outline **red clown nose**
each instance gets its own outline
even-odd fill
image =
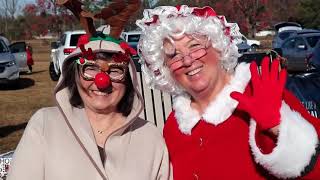
[[[101,73],[96,74],[94,81],[96,85],[99,90],[106,90],[111,85],[111,81],[109,75],[105,74],[107,73],[99,72]]]

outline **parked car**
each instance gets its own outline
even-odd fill
[[[260,31],[259,31],[256,33],[255,34],[256,37],[270,37],[275,35],[275,31],[273,30],[262,30]]]
[[[248,45],[246,41],[243,41],[237,44],[238,50],[239,53],[242,54],[247,52],[251,52],[252,50],[250,45]]]
[[[242,38],[242,40],[246,42],[250,47],[251,45],[251,50],[254,51],[259,48],[261,43],[260,42],[260,41],[252,39],[248,39],[247,37],[243,35]]]
[[[120,38],[124,40],[133,48],[137,50],[137,46],[140,38],[141,32],[142,31],[128,31],[126,32],[122,32],[120,36]],[[141,71],[141,67],[139,63],[138,64],[139,56],[137,55],[133,56],[132,55],[132,60],[133,59],[136,66],[136,68],[138,72]]]
[[[120,38],[121,38],[127,42],[132,48],[137,49],[137,46],[140,38],[141,32],[142,31],[130,31],[126,32],[122,32],[120,36]]]
[[[10,41],[4,36],[3,36],[1,32],[0,35],[1,33],[0,38],[1,39],[6,43],[7,47],[8,46],[10,45]]]
[[[272,47],[273,49],[280,48],[283,42],[289,37],[296,32],[300,30],[302,30],[302,26],[300,24],[293,22],[282,22],[275,25],[275,27],[276,33],[273,39],[272,43]]]
[[[279,58],[280,60],[280,65],[282,68],[286,68],[287,66],[287,59],[280,56],[277,52],[273,50],[269,50],[269,51],[249,52],[244,53],[241,57],[239,57],[238,61],[239,63],[244,62],[249,63],[253,61],[255,61],[259,67],[261,64],[262,60],[265,56],[269,56],[271,60],[276,59],[274,58]]]
[[[288,71],[306,71],[309,69],[308,66],[306,59],[311,55],[320,39],[320,31],[311,33],[304,33],[307,31],[298,31],[300,32],[295,32],[294,34],[284,41],[280,48],[275,49],[279,54],[288,60]]]
[[[6,83],[16,83],[20,76],[19,69],[16,60],[13,54],[11,53],[9,48],[4,41],[0,39],[0,82],[1,84]]]
[[[274,29],[275,27],[276,32],[280,32],[288,30],[302,30],[302,28],[301,24],[294,22],[280,22],[276,24],[275,23]]]
[[[27,46],[26,42],[22,41],[18,41],[20,42],[15,42],[10,45],[9,47],[11,51],[11,52],[15,57],[20,72],[27,72],[29,69],[27,63]]]
[[[312,52],[306,59],[307,65],[310,71],[319,71],[320,73],[320,41],[318,41],[316,46],[314,47]]]
[[[50,76],[53,81],[57,81],[58,80],[61,73],[62,65],[66,57],[73,52],[76,48],[77,43],[80,36],[85,34],[85,30],[77,30],[75,31],[67,31],[63,33],[63,34],[57,42],[52,42],[51,45],[51,61],[49,66],[49,70]]]

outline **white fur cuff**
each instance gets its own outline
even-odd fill
[[[260,164],[265,168],[272,174],[279,178],[293,178],[297,177],[301,175],[305,168],[310,162],[311,158],[316,152],[316,148],[318,144],[318,136],[313,126],[298,113],[290,109],[290,108],[286,103],[282,102],[282,106],[280,111],[281,117],[281,122],[279,128],[279,133],[277,145],[270,154],[262,154],[255,140],[256,123],[252,118],[250,126],[250,138],[249,142],[256,162]]]

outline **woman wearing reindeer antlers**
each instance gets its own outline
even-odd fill
[[[262,62],[261,74],[258,70],[256,63],[237,63],[239,55],[234,34],[239,34],[239,30],[232,28],[223,16],[218,16],[211,7],[189,7],[184,5],[175,7],[169,6],[163,6],[145,10],[143,19],[136,21],[143,30],[139,44],[139,51],[141,56],[142,70],[147,83],[152,87],[171,93],[173,97],[173,111],[169,116],[164,127],[164,135],[173,169],[174,180],[189,180],[193,179],[216,180],[224,179],[229,180],[250,180],[286,178],[311,179],[320,179],[319,142],[320,120],[311,116],[297,99],[285,88],[286,78],[286,70],[279,71],[279,60],[275,59],[271,64],[269,57],[265,57]]]
[[[137,82],[134,63],[129,56],[137,52],[117,37],[125,22],[121,20],[120,27],[111,26],[111,30],[106,28],[104,32],[110,31],[110,35],[101,33],[89,32],[79,40],[77,49],[64,60],[62,75],[54,91],[57,106],[38,110],[32,117],[15,152],[7,180],[130,180],[165,180],[169,179],[170,172],[168,155],[164,140],[154,125],[138,117],[143,108],[143,100],[137,89]],[[107,18],[122,19],[128,16],[128,9],[133,1],[128,1],[124,9],[118,11],[119,18],[116,14]],[[95,29],[89,25],[87,29]],[[72,11],[78,13],[77,9]]]

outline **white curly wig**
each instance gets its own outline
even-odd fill
[[[221,65],[228,73],[233,73],[234,69],[237,64],[237,60],[240,55],[236,44],[240,42],[241,34],[238,27],[235,23],[227,23],[224,16],[217,16],[212,8],[207,6],[203,8],[190,7],[183,5],[178,7],[166,6],[160,6],[153,9],[145,9],[143,15],[144,15],[143,19],[137,20],[136,23],[142,30],[142,34],[138,45],[141,67],[145,80],[149,87],[154,88],[174,94],[180,94],[185,91],[175,82],[170,73],[169,68],[165,66],[164,59],[165,56],[163,44],[163,40],[166,38],[176,37],[185,34],[191,35],[196,34],[206,35],[212,43],[212,47],[221,52]]]

